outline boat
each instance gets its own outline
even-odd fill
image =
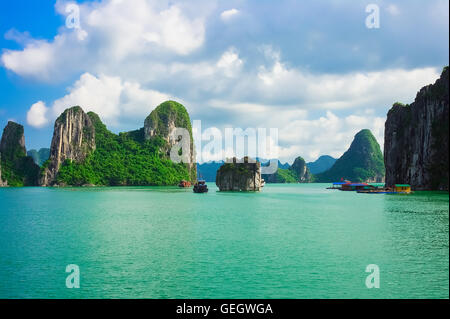
[[[208,192],[208,188],[206,184],[206,181],[202,180],[200,180],[195,184],[193,189],[194,193],[206,193]]]
[[[337,190],[339,190],[343,187],[341,186],[352,182],[348,181],[345,181],[343,182],[334,182],[331,187],[326,188],[328,189]]]
[[[178,186],[181,188],[188,188],[192,186],[191,182],[184,180],[180,181],[180,182]]]

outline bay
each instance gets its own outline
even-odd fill
[[[449,194],[437,192],[417,192],[411,195],[362,194],[326,190],[327,184],[268,184],[261,193],[220,193],[210,182],[208,194],[193,194],[192,190],[169,187],[61,188],[0,188],[0,298],[303,298],[449,298]],[[66,289],[66,266],[70,264],[78,265],[81,273],[80,289]],[[368,264],[377,264],[380,270],[380,288],[368,289],[365,284]]]

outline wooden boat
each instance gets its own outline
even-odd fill
[[[178,186],[181,188],[188,188],[192,186],[191,182],[184,180],[180,181],[180,182]]]
[[[195,184],[193,189],[194,193],[206,193],[208,192],[208,188],[205,181],[204,180],[200,180]]]

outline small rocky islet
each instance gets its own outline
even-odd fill
[[[190,117],[184,106],[174,101],[167,101],[158,106],[144,121],[144,127],[134,131],[117,134],[110,132],[102,122],[98,115],[92,112],[86,113],[78,106],[67,109],[56,119],[50,151],[43,149],[43,156],[38,156],[35,150],[27,155],[23,126],[10,121],[4,129],[0,144],[0,187],[39,186],[144,186],[177,185],[182,180],[195,183],[197,179],[197,167],[194,156],[195,152]],[[303,158],[299,157],[288,168],[279,168],[275,174],[261,175],[261,163],[242,159],[221,165],[217,170],[216,183],[221,191],[259,191],[265,183],[291,183],[334,182],[344,177],[356,182],[386,182],[387,187],[397,183],[410,185],[417,190],[448,190],[449,180],[448,142],[449,138],[449,72],[446,66],[437,82],[420,89],[413,104],[405,105],[396,102],[388,113],[385,128],[384,155],[370,130],[363,130],[357,133],[349,149],[337,161],[326,159],[330,168],[317,174],[312,174]],[[175,127],[188,129],[191,139],[191,154],[190,163],[173,163],[170,159],[170,149],[177,141],[172,138],[172,132]],[[43,162],[46,153],[50,158]]]

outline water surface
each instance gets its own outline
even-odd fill
[[[14,188],[0,189],[0,298],[449,298],[449,193],[419,192],[412,195],[382,195],[326,190],[324,184],[267,185],[261,193],[221,193],[210,183],[210,194],[194,194],[189,190],[168,187],[92,188]],[[79,265],[81,272],[81,289],[67,289],[65,267],[70,264]],[[380,267],[381,289],[367,289],[365,267],[374,263]]]

